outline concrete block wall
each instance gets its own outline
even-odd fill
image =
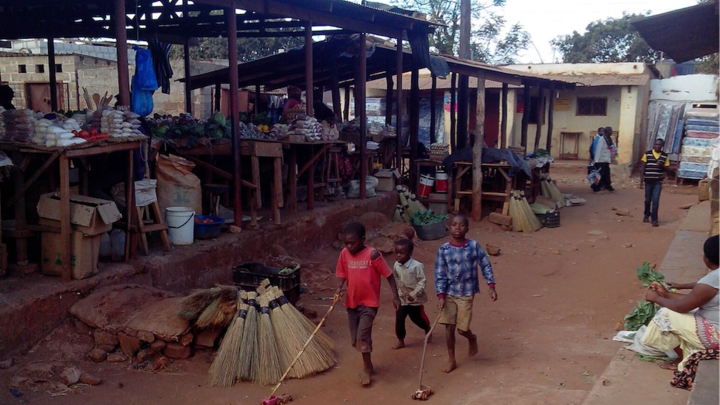
[[[26,84],[31,83],[49,83],[49,69],[47,56],[41,55],[30,55],[18,57],[0,57],[0,72],[2,75],[2,80],[8,83],[15,92],[15,98],[12,103],[18,108],[26,108],[28,104],[26,90]],[[76,65],[76,61],[74,55],[57,55],[55,63],[62,65],[62,72],[58,72],[56,75],[58,83],[62,83],[67,84],[65,98],[65,109],[77,109],[77,82],[75,73]],[[37,65],[43,65],[44,69],[44,73],[37,73]],[[20,73],[20,66],[24,64],[26,73]]]

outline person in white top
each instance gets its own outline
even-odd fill
[[[668,291],[660,282],[651,284],[646,293],[646,301],[662,306],[648,326],[642,340],[642,344],[664,352],[674,350],[678,356],[678,361],[662,364],[663,368],[681,370],[687,358],[695,352],[707,349],[719,349],[720,333],[718,329],[720,322],[720,259],[720,240],[717,235],[707,239],[703,246],[704,260],[705,264],[711,271],[696,283],[686,284],[668,283],[670,287],[677,289],[691,289],[690,294],[680,294]]]
[[[606,127],[603,132],[603,136],[598,139],[594,143],[595,145],[593,162],[600,171],[601,178],[599,184],[593,186],[592,188],[594,192],[600,191],[603,187],[607,190],[611,192],[615,190],[612,186],[610,167],[612,160],[612,153],[611,149],[613,145],[611,136],[613,131],[611,127]]]
[[[401,303],[400,307],[396,312],[396,322],[395,329],[398,342],[392,349],[396,350],[405,347],[404,340],[406,336],[405,321],[408,316],[419,327],[424,330],[426,335],[430,330],[430,323],[422,305],[428,300],[425,290],[426,278],[423,264],[411,257],[414,247],[413,241],[406,239],[400,239],[395,244],[396,261],[392,271],[395,279]]]

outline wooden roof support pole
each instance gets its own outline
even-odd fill
[[[49,75],[50,97],[50,105],[52,111],[58,111],[58,99],[57,82],[55,53],[54,40],[53,36],[47,39],[48,43],[48,63]]]
[[[190,45],[190,38],[186,37],[184,43],[184,77],[186,78],[184,92],[185,90],[185,109],[188,114],[192,115],[193,111],[191,73]]]
[[[305,41],[304,45],[305,53],[305,80],[306,102],[306,114],[311,117],[314,116],[313,111],[314,99],[313,72],[313,52],[312,29],[312,22],[307,22],[305,26]],[[312,190],[308,190],[308,193],[313,192]]]
[[[125,0],[114,0],[115,5],[113,17],[116,42],[118,77],[119,92],[118,99],[121,106],[130,106],[130,82],[129,77],[127,43],[126,20]]]
[[[553,116],[555,93],[555,83],[551,81],[550,86],[550,91],[548,107],[548,122],[546,144],[546,149],[549,154],[552,155],[552,142],[553,124],[553,120],[554,116]]]
[[[508,84],[503,82],[502,86],[501,101],[501,131],[500,148],[506,148],[509,142],[507,130],[508,118],[507,116],[508,112],[507,104],[508,100]]]
[[[458,81],[458,102],[457,125],[457,147],[460,149],[469,145],[468,131],[469,123],[469,77],[461,74]]]
[[[437,120],[436,114],[437,82],[437,77],[432,73],[432,78],[430,102],[431,121],[430,126],[430,143],[432,144],[437,142],[436,126]]]
[[[228,41],[229,77],[229,111],[231,124],[233,167],[233,193],[234,225],[239,227],[242,226],[242,195],[240,150],[239,117],[238,60],[237,43],[237,24],[235,7],[224,8],[226,20]]]
[[[253,106],[254,108],[254,115],[258,116],[257,115],[260,113],[259,107],[260,101],[260,84],[256,84],[255,87],[255,97]]]
[[[345,86],[345,101],[343,114],[344,118],[344,121],[348,121],[350,120],[349,116],[351,99],[351,95],[350,86],[348,85],[349,86]]]
[[[393,73],[391,68],[392,64],[389,59],[387,62],[387,68],[385,73],[386,79],[386,95],[385,99],[386,103],[385,114],[385,125],[391,125],[392,121],[392,114],[393,92]],[[401,75],[399,78],[401,79]]]
[[[360,198],[363,199],[366,197],[366,176],[368,173],[366,139],[367,120],[366,113],[366,92],[367,66],[366,37],[365,33],[361,33],[359,40],[358,76],[355,108],[356,112],[356,116],[360,118],[360,177]],[[312,193],[312,190],[307,191]]]
[[[413,59],[411,78],[410,107],[410,129],[409,133],[410,139],[410,184],[415,185],[417,176],[419,175],[416,171],[416,162],[418,155],[419,133],[419,68],[416,62]]]
[[[524,155],[528,154],[527,153],[527,142],[528,128],[530,113],[530,87],[528,84],[524,84],[523,91],[523,114],[521,128],[521,145],[524,150]]]
[[[538,95],[536,107],[536,131],[534,143],[534,147],[533,152],[535,152],[539,149],[542,130],[543,114],[543,88],[541,84],[538,88]]]
[[[222,90],[221,83],[217,82],[215,85],[214,104],[215,102],[214,110],[217,111],[221,111],[221,100]]]
[[[450,129],[450,133],[451,141],[450,139],[451,149],[454,153],[457,149],[456,116],[457,105],[456,101],[457,93],[456,87],[457,77],[456,73],[452,73],[451,76],[450,103],[450,123],[451,121]]]
[[[403,145],[402,128],[403,127],[402,118],[404,96],[403,89],[403,46],[402,35],[397,37],[396,54],[396,69],[395,69],[397,85],[396,86],[396,135],[396,167],[398,171],[402,172],[402,149]]]
[[[337,59],[333,61],[329,61],[330,66],[331,82],[331,93],[332,97],[333,109],[335,115],[338,122],[342,122],[343,120],[341,101],[340,96],[339,77],[338,70],[338,66]]]
[[[474,221],[480,221],[482,217],[482,183],[483,179],[482,166],[482,158],[484,134],[485,104],[485,74],[482,70],[478,75],[476,114],[476,118],[475,141],[473,145],[473,188],[472,211],[472,216]]]

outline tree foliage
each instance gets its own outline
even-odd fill
[[[243,62],[247,62],[275,54],[282,49],[289,49],[300,46],[304,43],[303,38],[295,37],[255,38],[245,38],[239,37],[237,41],[238,57],[238,61]],[[192,60],[224,59],[228,59],[228,45],[227,38],[199,38],[199,46],[190,48],[190,55]],[[183,58],[184,54],[182,46],[175,45],[170,53],[170,59],[179,59]]]
[[[586,27],[586,32],[581,34],[575,31],[570,35],[559,36],[550,42],[563,56],[563,61],[567,63],[649,62],[658,59],[658,53],[649,46],[630,23],[633,20],[649,15],[648,11],[646,14],[625,14],[620,18],[610,18],[593,22]]]
[[[472,29],[471,42],[472,59],[481,62],[496,64],[512,64],[516,62],[520,52],[528,48],[530,41],[530,36],[519,23],[512,24],[506,31],[507,22],[500,13],[505,4],[505,0],[471,0],[471,5],[473,25]],[[460,0],[394,0],[393,3],[402,7],[426,13],[434,21],[446,25],[437,27],[430,40],[430,45],[441,54],[458,55],[460,31]]]
[[[720,73],[720,65],[718,56],[718,52],[699,59],[699,63],[696,67],[696,73],[712,74],[716,74],[716,75]]]

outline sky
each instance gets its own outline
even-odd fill
[[[622,17],[623,12],[631,13],[643,13],[650,10],[652,15],[691,6],[697,4],[697,0],[506,0],[506,4],[502,13],[505,17],[508,26],[520,21],[526,31],[530,33],[533,45],[519,56],[519,63],[553,63],[553,50],[549,42],[560,35],[570,34],[574,31],[581,33],[585,32],[586,26],[591,22],[611,17],[616,18]],[[561,60],[561,55],[555,53],[555,59]],[[391,0],[375,0],[389,4]]]

